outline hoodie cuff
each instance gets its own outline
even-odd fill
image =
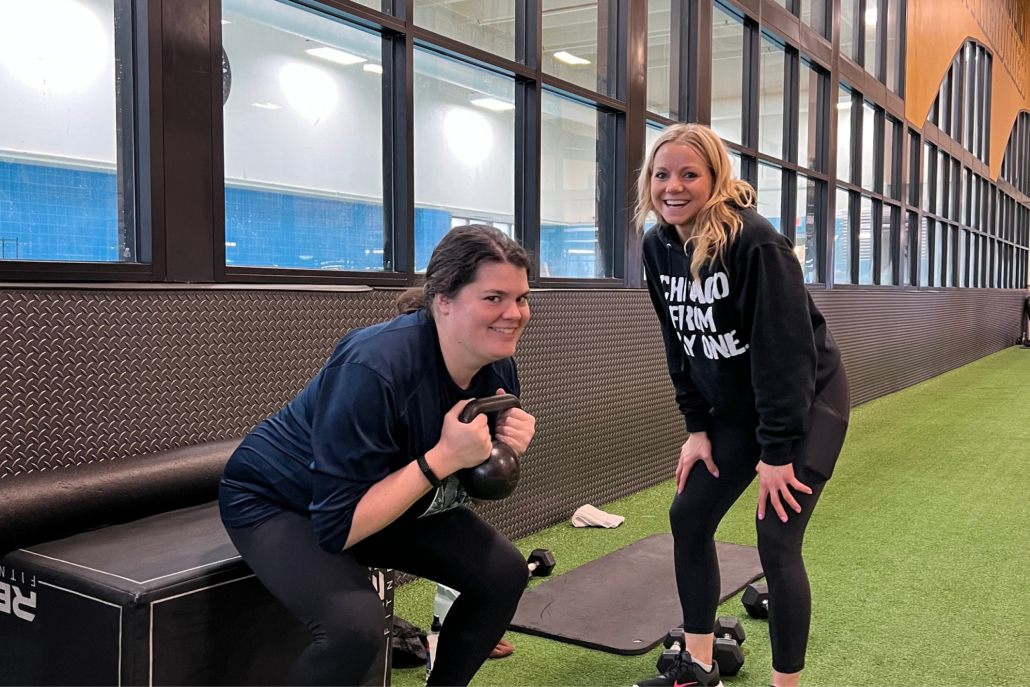
[[[780,466],[792,463],[793,456],[792,455],[791,444],[785,443],[762,447],[760,461],[770,465]]]
[[[684,415],[687,433],[704,432],[709,432],[712,426],[712,416],[708,413]]]

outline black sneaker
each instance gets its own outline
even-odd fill
[[[653,678],[636,683],[633,687],[722,687],[718,665],[713,662],[711,671],[707,672],[691,659],[689,653],[684,651],[680,653],[671,667],[665,672]]]

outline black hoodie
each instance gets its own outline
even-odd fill
[[[789,240],[775,231],[769,222],[752,208],[737,210],[743,222],[742,232],[727,246],[723,260],[701,268],[699,284],[689,274],[693,243],[686,252],[673,226],[655,225],[644,235],[642,251],[648,289],[660,322],[677,401],[689,432],[706,431],[711,428],[711,413],[756,425],[763,463],[780,466],[792,462],[792,445],[803,436],[803,422],[816,394],[821,391],[841,364],[838,348],[804,284],[802,272]]]

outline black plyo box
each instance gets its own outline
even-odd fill
[[[0,685],[284,685],[292,663],[311,639],[307,629],[270,595],[242,561],[221,524],[216,502],[84,533],[14,552],[0,559]],[[383,599],[385,618],[393,618],[393,571],[370,569],[371,580]],[[369,685],[390,685],[390,636],[386,634],[379,659],[366,680]]]

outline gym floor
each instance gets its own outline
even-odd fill
[[[804,685],[1030,685],[1030,657],[1023,640],[1030,635],[1030,591],[1025,568],[1030,559],[1030,497],[1030,350],[1010,348],[944,375],[853,409],[849,434],[834,477],[828,485],[807,533],[805,553],[813,590],[814,615]],[[506,637],[517,649],[509,658],[487,661],[472,685],[629,685],[652,674],[661,646],[646,655],[627,658],[509,631]],[[670,530],[666,513],[675,487],[671,480],[611,504],[593,504],[627,519],[615,530],[573,529],[568,521],[516,542],[524,554],[539,546],[555,552],[558,575],[649,535]],[[720,607],[719,614],[739,616],[747,634],[744,669],[726,685],[769,685],[771,663],[766,622],[748,618],[737,594]],[[423,580],[398,589],[396,613],[422,628],[429,628],[435,585]],[[717,539],[755,545],[753,521],[757,490],[754,484],[722,522]],[[404,687],[424,685],[424,669],[394,670],[392,684]]]

